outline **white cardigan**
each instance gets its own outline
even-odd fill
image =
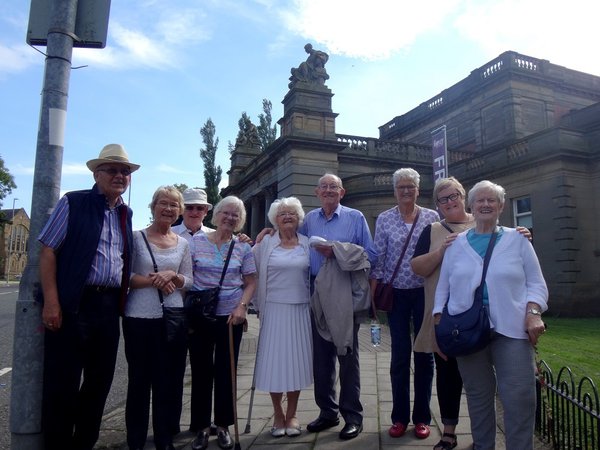
[[[547,310],[548,292],[538,259],[530,242],[514,229],[504,227],[501,239],[497,241],[490,260],[486,277],[486,283],[489,300],[489,311],[491,326],[497,332],[508,337],[527,340],[525,329],[526,307],[528,302],[533,302],[539,305],[543,311]],[[480,284],[483,267],[483,259],[469,244],[465,231],[459,235],[445,253],[435,296],[433,315],[442,312],[444,305],[448,299],[448,310],[450,314],[457,314],[466,310],[472,305],[475,291]]]
[[[256,244],[253,248],[257,270],[257,275],[258,281],[253,302],[255,309],[259,312],[264,309],[264,305],[267,293],[267,282],[268,264],[269,258],[274,249],[281,244],[279,232],[275,232],[272,236],[268,234],[264,237],[260,244]],[[299,243],[304,249],[307,254],[309,253],[309,246],[308,239],[304,234],[297,233]],[[310,269],[307,274],[310,278]]]

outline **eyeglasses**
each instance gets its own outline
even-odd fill
[[[277,213],[277,217],[297,217],[298,214],[296,212],[292,212],[285,211]]]
[[[239,215],[238,213],[234,213],[226,211],[220,211],[220,213],[226,217],[229,217],[235,220],[239,219]]]
[[[455,193],[448,196],[441,197],[437,198],[437,202],[440,204],[446,204],[450,201],[454,201],[461,197],[461,194],[459,193]]]
[[[416,186],[412,185],[399,185],[394,187],[400,191],[405,191],[412,192],[416,190],[417,188]]]
[[[207,209],[209,208],[205,205],[185,205],[185,210],[188,211],[192,211],[196,210],[201,212],[209,210]]]
[[[179,204],[175,202],[160,201],[156,204],[160,207],[163,208],[179,209]]]
[[[319,188],[324,191],[327,190],[337,191],[341,189],[341,187],[335,184],[321,184],[320,183]]]
[[[98,168],[97,171],[105,172],[106,173],[112,177],[113,177],[120,173],[120,174],[124,176],[128,176],[131,174],[131,170],[127,168],[120,169],[112,168]]]

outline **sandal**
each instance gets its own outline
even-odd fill
[[[433,450],[450,450],[454,449],[457,445],[457,438],[455,434],[449,433],[443,433],[443,437],[445,437],[449,438],[453,440],[453,442],[447,441],[442,439],[434,446]]]

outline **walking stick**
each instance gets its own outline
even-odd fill
[[[236,370],[234,362],[234,353],[233,330],[233,324],[231,321],[229,324],[229,342],[230,364],[232,395],[234,422],[235,444],[235,450],[241,450],[241,446],[239,442],[238,418],[237,415],[237,385]]]
[[[256,367],[258,355],[259,350],[260,346],[262,328],[259,328],[259,333],[257,345],[257,349],[255,357],[255,361],[251,389],[251,395],[249,405],[247,422],[244,430],[244,434],[249,434],[251,431],[251,421],[253,405],[256,387]]]

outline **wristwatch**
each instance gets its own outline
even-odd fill
[[[530,314],[540,316],[542,315],[542,311],[536,308],[531,308],[527,310],[527,313]]]

